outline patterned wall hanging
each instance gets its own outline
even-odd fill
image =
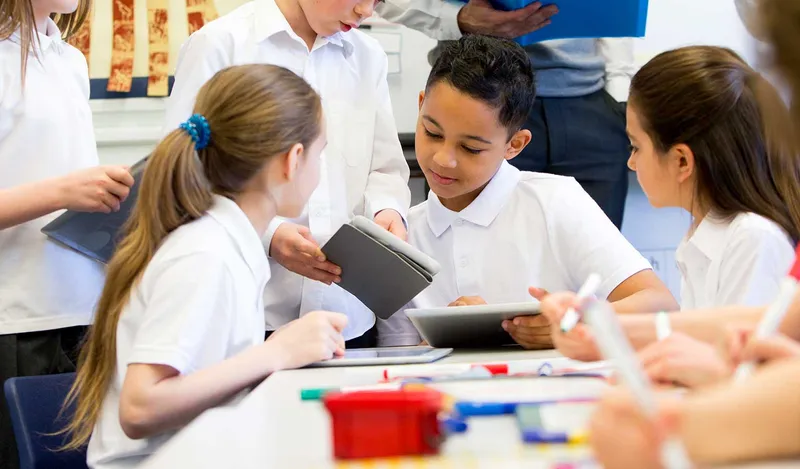
[[[135,44],[134,19],[134,0],[113,0],[113,26],[112,30],[113,38],[111,67],[108,81],[107,90],[113,92],[129,92],[131,87],[132,79]]]
[[[149,44],[148,83],[147,96],[168,96],[169,54],[168,1],[169,0],[147,0],[147,6],[149,30],[148,40]]]

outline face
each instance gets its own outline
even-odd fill
[[[431,189],[439,198],[445,207],[455,211],[461,211],[472,202],[495,174],[503,160],[511,160],[530,142],[531,134],[526,130],[520,130],[509,139],[508,129],[499,122],[498,111],[485,103],[460,92],[447,83],[440,82],[431,86],[428,92],[420,94],[420,112],[417,125],[415,145],[417,160]]]
[[[52,13],[63,14],[69,14],[75,12],[79,4],[79,0],[32,0],[32,5],[35,12],[42,12],[48,15]]]
[[[320,176],[321,155],[327,144],[325,121],[323,117],[321,131],[316,140],[307,147],[298,144],[294,146],[284,160],[282,170],[285,187],[275,199],[277,206],[277,215],[289,218],[296,218],[300,216],[311,195],[318,185]]]
[[[298,0],[311,27],[319,36],[330,36],[338,32],[346,32],[358,27],[362,21],[372,16],[374,7],[383,0]]]
[[[651,204],[656,208],[669,207],[681,207],[690,202],[691,197],[687,191],[688,184],[684,184],[691,178],[693,166],[693,156],[688,146],[682,144],[674,146],[665,154],[660,153],[654,146],[653,141],[641,125],[641,120],[633,103],[628,102],[627,111],[627,131],[631,144],[631,152],[628,162],[628,167],[636,172],[638,181]]]

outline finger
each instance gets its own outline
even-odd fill
[[[508,12],[504,12],[505,20],[507,22],[518,22],[523,21],[527,19],[531,16],[537,13],[542,7],[542,3],[538,1],[525,6],[525,7],[514,10]]]
[[[390,232],[398,238],[404,241],[407,241],[407,232],[405,228],[402,223],[395,223],[390,227]]]
[[[529,290],[529,294],[536,299],[540,301],[541,301],[550,293],[546,290],[541,288],[534,287],[530,287]]]
[[[344,329],[348,323],[348,317],[344,314],[340,313],[328,312],[328,319],[335,331],[340,334]]]
[[[643,366],[647,366],[660,360],[668,354],[664,342],[657,342],[647,346],[638,353],[638,357]]]
[[[100,197],[101,202],[108,208],[110,212],[115,212],[119,210],[120,202],[118,198],[114,195],[107,191],[103,191]]]
[[[513,323],[517,326],[532,328],[544,328],[549,330],[551,324],[549,320],[546,316],[540,315],[534,316],[521,316],[513,318]]]
[[[122,184],[127,187],[131,187],[134,185],[135,181],[133,177],[125,166],[110,166],[106,168],[105,172],[107,176],[117,182]]]
[[[129,186],[123,184],[113,179],[109,178],[106,182],[105,189],[112,194],[121,202],[125,200],[128,196],[130,192]]]
[[[317,244],[300,233],[301,237],[294,237],[289,244],[292,250],[298,253],[304,254],[320,262],[326,261],[326,257]]]
[[[766,361],[790,358],[796,356],[800,351],[800,345],[796,345],[792,340],[780,336],[771,338],[764,340],[754,340],[750,341],[743,351],[742,356],[745,361],[755,360],[756,361]]]
[[[308,254],[303,254],[303,259],[300,261],[309,265],[314,268],[331,274],[337,277],[341,276],[342,270],[339,266],[328,261],[318,261],[317,259],[307,255]]]
[[[326,271],[315,268],[306,264],[296,262],[292,262],[284,265],[290,270],[304,277],[329,285],[333,283],[339,283],[341,279],[338,277]]]

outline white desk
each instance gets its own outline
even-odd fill
[[[142,465],[142,469],[190,468],[194,469],[337,468],[414,468],[508,468],[545,469],[558,459],[588,456],[586,448],[535,447],[522,445],[514,420],[510,417],[471,419],[468,434],[450,437],[443,447],[442,456],[436,458],[392,460],[379,462],[337,463],[331,459],[330,422],[324,407],[318,402],[300,402],[300,389],[320,387],[373,383],[378,380],[383,367],[342,369],[309,369],[277,373],[253,390],[238,406],[211,410],[200,416]],[[604,383],[590,378],[548,379],[531,380],[532,387],[521,392],[533,393],[540,398],[582,396],[602,391]],[[475,363],[547,358],[565,360],[553,352],[515,352],[459,353],[443,360],[438,363]],[[758,465],[756,469],[775,469],[797,467],[795,463],[787,465]]]

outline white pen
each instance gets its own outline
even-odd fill
[[[644,411],[651,417],[655,417],[658,411],[656,399],[650,387],[649,382],[634,351],[624,333],[615,312],[609,303],[602,301],[596,301],[589,305],[586,312],[586,320],[593,327],[595,339],[604,358],[612,361],[620,376],[623,383],[630,389]],[[689,469],[693,466],[682,443],[678,439],[670,438],[664,442],[661,448],[661,461],[666,469]]]
[[[593,295],[599,287],[603,279],[597,273],[591,273],[577,293],[577,300],[580,302]],[[580,318],[578,312],[572,307],[570,307],[562,318],[560,325],[562,332],[568,332],[576,326]]]
[[[769,305],[750,340],[766,338],[774,334],[778,329],[800,286],[800,247],[798,247],[794,264],[791,269],[787,277],[783,279],[779,286],[779,291],[775,300]],[[737,367],[734,378],[737,382],[745,379],[755,370],[755,364],[752,362],[744,362]]]

